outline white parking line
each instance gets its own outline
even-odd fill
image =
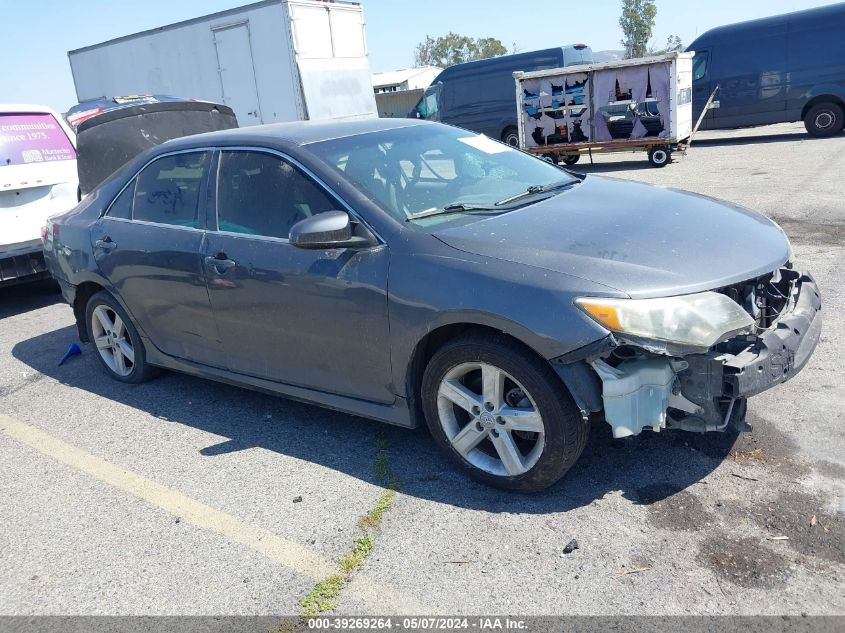
[[[202,503],[162,484],[115,465],[99,457],[57,438],[42,430],[0,413],[0,432],[54,459],[70,466],[114,487],[139,498],[196,526],[219,534],[234,542],[250,547],[272,561],[317,581],[335,574],[338,570],[336,565],[298,544],[265,529],[245,522],[225,512]],[[396,607],[405,610],[414,606],[392,590],[362,577],[366,590],[365,600],[370,604],[377,603],[384,607],[385,597]]]

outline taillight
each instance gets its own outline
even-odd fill
[[[100,106],[92,109],[81,111],[73,114],[67,117],[67,121],[72,127],[76,128],[84,121],[104,111]]]
[[[54,242],[58,242],[59,234],[59,225],[53,222],[52,227],[52,234],[53,240]]]
[[[49,231],[49,227],[45,225],[41,227],[41,229],[40,233],[41,237],[42,245],[46,245],[48,240]]]

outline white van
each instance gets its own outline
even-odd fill
[[[43,260],[41,230],[49,216],[66,211],[77,204],[78,183],[75,136],[61,116],[46,106],[22,104],[0,104],[0,287],[49,275]]]

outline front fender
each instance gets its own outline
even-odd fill
[[[389,309],[393,382],[400,396],[407,396],[407,372],[419,342],[438,328],[451,325],[480,325],[496,329],[516,338],[546,360],[551,360],[606,337],[608,332],[576,308],[573,302],[576,297],[586,294],[608,295],[608,288],[588,281],[528,266],[461,253],[460,257],[445,255],[393,254],[389,282]]]
[[[837,97],[845,103],[845,85],[830,83],[826,83],[813,86],[802,96],[808,101],[820,96],[827,96],[829,95]]]

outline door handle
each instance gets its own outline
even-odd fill
[[[96,240],[94,247],[109,251],[117,247],[117,245],[109,236],[104,236],[103,238]]]
[[[216,256],[213,257],[209,256],[205,258],[205,262],[208,267],[213,268],[218,275],[223,275],[232,267],[236,266],[236,262],[227,258],[222,252]]]

